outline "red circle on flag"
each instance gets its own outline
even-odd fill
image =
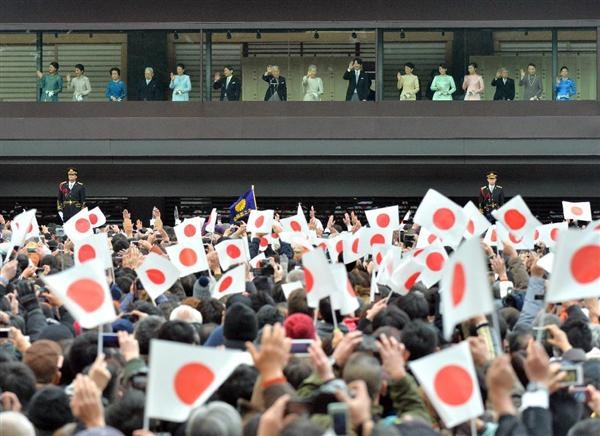
[[[80,233],[86,233],[90,228],[90,223],[87,219],[81,218],[79,218],[75,223],[75,229]]]
[[[462,301],[464,297],[466,289],[466,278],[465,271],[463,265],[459,262],[457,262],[454,267],[451,286],[451,294],[453,307],[459,305]]]
[[[293,232],[299,232],[302,230],[302,226],[301,225],[298,221],[293,220],[290,222],[290,226]]]
[[[28,226],[27,231],[27,233],[31,233],[33,229],[33,226],[31,222]]]
[[[335,249],[338,254],[342,252],[343,250],[343,240],[340,240],[336,243],[335,248]]]
[[[376,222],[379,227],[383,228],[387,227],[390,223],[391,220],[388,214],[384,213],[382,213],[378,215],[376,219]]]
[[[265,248],[269,245],[268,241],[265,237],[261,237],[260,240],[259,246],[263,248]]]
[[[497,233],[495,229],[493,229],[491,235],[491,241],[493,242],[497,242]]]
[[[434,242],[437,238],[437,236],[433,234],[430,234],[428,237],[427,242],[430,244]]]
[[[189,406],[193,404],[210,385],[215,380],[215,373],[208,367],[199,363],[190,363],[181,367],[176,373],[173,381],[175,392],[180,401]]]
[[[504,220],[508,227],[513,230],[517,230],[523,228],[527,221],[525,216],[519,211],[515,209],[510,209],[504,213]]]
[[[404,285],[405,289],[409,290],[413,287],[417,280],[420,275],[420,272],[415,272],[417,273],[413,273],[405,282]]]
[[[353,253],[357,254],[359,249],[359,242],[360,242],[358,238],[354,240],[351,247]]]
[[[572,256],[570,264],[571,272],[575,280],[582,285],[586,285],[600,278],[600,245],[585,245],[577,250]]]
[[[579,216],[583,214],[583,210],[581,207],[577,206],[572,206],[571,209],[571,213],[572,211],[573,215]]]
[[[534,235],[534,240],[538,240],[540,235],[538,230],[535,230]]]
[[[78,260],[82,263],[86,261],[91,260],[96,258],[96,252],[93,246],[89,244],[84,244],[79,248],[78,253]]]
[[[429,269],[436,272],[441,270],[445,259],[444,259],[443,255],[438,252],[434,252],[427,255],[426,260],[426,264]]]
[[[385,238],[382,234],[378,233],[371,237],[370,244],[372,246],[376,244],[384,244],[385,242]]]
[[[413,257],[417,257],[418,256],[426,249],[423,248],[419,248],[421,249],[417,249],[413,254]]]
[[[436,210],[433,216],[433,224],[438,228],[442,230],[447,230],[453,227],[455,223],[456,219],[454,212],[448,208],[441,208]]]
[[[383,258],[383,256],[381,252],[378,252],[375,259],[378,266],[381,265]]]
[[[304,276],[305,280],[306,292],[309,293],[312,291],[314,284],[314,278],[312,273],[306,268],[304,268]]]
[[[469,219],[467,226],[467,230],[469,234],[473,235],[475,231],[475,226],[473,220]]]
[[[235,245],[231,244],[226,247],[226,253],[230,258],[235,259],[239,257],[240,257],[241,253],[240,249]]]
[[[189,248],[185,248],[180,251],[179,256],[179,260],[182,265],[185,266],[189,267],[197,263],[198,257],[194,249]]]
[[[196,235],[196,226],[192,224],[186,224],[184,227],[183,232],[186,237],[192,237]]]
[[[159,269],[153,268],[149,268],[151,269],[146,270],[146,275],[150,281],[154,284],[159,285],[164,284],[166,280],[165,274],[161,271]]]
[[[558,228],[554,228],[551,230],[550,237],[553,241],[556,241],[558,236],[559,230]]]
[[[509,233],[509,237],[510,241],[514,243],[515,244],[520,244],[524,237],[518,238],[514,235],[511,233]]]
[[[220,292],[224,292],[231,286],[233,282],[233,278],[230,276],[226,276],[220,284],[218,291]]]
[[[74,281],[67,287],[67,297],[74,301],[76,303],[85,311],[89,313],[93,312],[99,309],[104,304],[105,293],[103,288],[97,281],[86,278],[82,278]]]
[[[260,228],[264,223],[265,219],[263,215],[261,215],[256,219],[254,224],[256,228]]]
[[[98,221],[98,216],[96,214],[92,213],[90,214],[89,215],[89,219],[92,225],[95,225]]]
[[[434,380],[434,391],[441,401],[451,406],[459,406],[467,403],[473,394],[474,388],[473,381],[468,371],[456,364],[452,364],[442,367],[436,374]]]

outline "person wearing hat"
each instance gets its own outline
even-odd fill
[[[69,168],[67,172],[68,180],[60,183],[57,201],[57,206],[58,214],[64,223],[67,221],[85,207],[86,194],[84,185],[80,182],[77,181],[77,170],[74,168]]]
[[[495,220],[492,215],[491,212],[501,207],[504,203],[504,195],[502,186],[496,185],[497,175],[493,170],[486,175],[488,184],[480,188],[479,203],[479,209],[489,221],[493,224]]]

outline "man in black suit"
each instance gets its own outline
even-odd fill
[[[503,190],[502,186],[496,185],[497,175],[493,170],[486,175],[488,184],[480,188],[479,201],[479,209],[489,221],[493,224],[495,220],[491,213],[492,211],[501,207],[505,203]]]
[[[138,91],[138,99],[142,101],[160,101],[164,99],[164,93],[161,85],[158,80],[154,76],[154,72],[152,67],[146,67],[144,73],[145,78],[143,82],[141,82]]]
[[[287,101],[287,90],[286,79],[280,75],[280,70],[279,66],[275,65],[268,65],[266,72],[262,75],[263,80],[269,84],[269,86],[264,97],[264,101]]]
[[[77,170],[74,168],[69,168],[67,172],[68,180],[60,183],[57,199],[57,206],[58,214],[64,222],[68,221],[71,217],[75,215],[85,207],[86,195],[84,185],[80,182],[77,181]]]
[[[350,63],[347,70],[343,75],[343,79],[349,81],[347,90],[346,101],[367,101],[370,92],[371,80],[364,71],[362,61],[360,58],[354,58]]]
[[[508,77],[509,72],[506,68],[502,68],[496,73],[496,77],[492,81],[490,85],[496,87],[496,88],[493,100],[514,100],[515,94],[515,87],[514,80]]]
[[[232,66],[226,66],[224,69],[224,74],[222,77],[220,73],[215,73],[213,85],[213,89],[221,89],[220,101],[239,101],[241,97],[241,80],[236,76],[234,76],[234,70]]]

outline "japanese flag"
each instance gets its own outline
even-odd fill
[[[94,260],[99,260],[105,269],[113,266],[111,254],[109,248],[109,241],[106,233],[98,233],[90,236],[75,243],[74,246],[74,260],[76,265],[77,265]]]
[[[463,236],[466,239],[483,234],[491,225],[491,224],[484,215],[480,213],[478,209],[472,201],[469,201],[463,208],[464,212],[467,217],[467,227],[465,232]]]
[[[204,218],[197,217],[190,218],[184,219],[182,223],[174,227],[174,229],[178,243],[186,240],[193,239],[201,238],[202,232],[202,227],[204,223]]]
[[[566,230],[559,234],[548,288],[546,294],[546,302],[559,302],[600,296],[600,232],[572,230]]]
[[[87,208],[84,208],[66,222],[64,223],[63,227],[65,233],[72,242],[77,242],[90,236],[93,234],[93,228],[89,218],[89,213]]]
[[[403,259],[399,265],[392,274],[389,283],[392,290],[402,295],[405,295],[409,293],[411,289],[420,278],[421,273],[423,269],[423,265],[417,262],[413,258],[409,258]]]
[[[467,218],[462,208],[457,204],[433,189],[429,189],[419,206],[414,217],[414,222],[422,226],[442,239],[444,245],[455,246],[459,244],[467,227]]]
[[[391,279],[392,275],[396,269],[402,262],[402,249],[396,246],[392,246],[385,254],[377,273],[377,283],[383,285],[387,286],[391,286]]]
[[[499,209],[492,211],[492,214],[496,220],[505,226],[508,231],[518,238],[524,235],[529,235],[533,236],[534,230],[542,224],[534,217],[527,205],[520,195],[517,195],[507,202]]]
[[[357,260],[371,253],[371,246],[370,242],[371,236],[371,229],[362,226],[357,232],[346,238],[344,242],[343,259],[345,264],[347,264]]]
[[[592,222],[591,221],[585,230],[587,231],[591,231],[600,232],[600,220]]]
[[[383,208],[368,210],[364,212],[371,228],[385,231],[392,232],[399,227],[399,209],[397,205]]]
[[[370,229],[369,242],[370,247],[373,247],[378,244],[392,245],[393,241],[393,229],[388,230],[384,230],[378,229],[372,228],[374,229]]]
[[[494,246],[498,246],[499,241],[498,240],[498,232],[495,224],[489,227],[484,237],[484,243],[490,247]]]
[[[246,265],[242,264],[224,273],[211,291],[212,297],[218,299],[228,295],[246,292]]]
[[[535,242],[540,242],[544,243],[548,247],[554,247],[558,238],[559,233],[568,229],[568,222],[562,222],[560,223],[554,223],[543,225],[539,227],[535,230],[534,237]]]
[[[309,229],[307,221],[299,206],[299,212],[295,215],[287,218],[281,219],[279,223],[282,227],[284,232],[301,233],[309,234]]]
[[[231,239],[229,240],[225,240],[216,245],[215,249],[218,255],[219,261],[222,269],[227,270],[232,266],[247,261],[246,250],[244,243],[242,239]]]
[[[444,337],[450,340],[455,325],[476,316],[491,313],[493,309],[492,293],[489,284],[487,269],[484,259],[484,255],[478,238],[471,238],[463,243],[450,257],[445,264],[442,274],[440,290],[442,309]]]
[[[173,285],[180,275],[179,270],[166,258],[151,251],[146,257],[143,263],[136,270],[137,275],[149,296],[154,300],[161,295]]]
[[[303,255],[302,259],[305,282],[305,287],[307,294],[308,305],[314,308],[318,307],[319,300],[330,295],[336,287],[336,282],[324,253],[322,250],[313,250]]]
[[[344,248],[344,242],[347,237],[350,236],[348,233],[343,233],[335,237],[327,240],[328,249],[330,258],[333,263],[338,262],[339,256],[343,252]]]
[[[467,341],[463,341],[459,344],[427,356],[409,363],[410,368],[432,404],[448,429],[483,414],[484,410],[477,377],[474,365]]]
[[[414,247],[417,249],[423,248],[428,246],[435,242],[441,242],[440,238],[423,227],[421,227],[418,237],[416,246]]]
[[[167,253],[172,263],[179,271],[181,277],[201,271],[208,270],[208,264],[206,255],[201,238],[183,240],[175,245],[166,247]]]
[[[552,273],[552,267],[554,262],[555,254],[551,252],[545,255],[537,261],[537,265],[539,266],[549,273]]]
[[[262,252],[266,251],[266,250],[272,242],[274,238],[270,235],[264,235],[259,238],[259,251]]]
[[[329,267],[333,275],[337,287],[331,292],[331,299],[334,310],[339,310],[342,315],[354,314],[355,312],[360,306],[357,296],[348,278],[347,272],[344,264],[338,263],[334,264],[330,264]]]
[[[527,249],[533,249],[535,244],[534,239],[535,233],[528,232],[518,237],[514,234],[508,231],[504,225],[500,223],[496,223],[496,230],[498,234],[499,241],[502,243],[506,243],[512,246],[516,249],[520,250]]]
[[[39,236],[39,229],[35,215],[36,213],[36,209],[31,209],[26,211],[25,211],[18,215],[12,220],[11,227],[12,231],[10,245],[12,247],[18,247],[22,246],[25,240],[30,237]]]
[[[391,249],[392,245],[378,244],[372,245],[372,253],[373,261],[376,267],[375,269],[379,269],[382,264],[386,254]]]
[[[95,208],[89,211],[89,220],[92,225],[93,228],[95,228],[103,226],[106,222],[106,218],[105,216],[99,207],[95,207]]]
[[[250,266],[253,268],[260,268],[263,262],[266,258],[265,254],[262,252],[260,253],[249,261]]]
[[[448,257],[446,251],[442,245],[438,243],[435,243],[424,249],[415,251],[414,254],[414,258],[417,263],[421,264],[423,268],[420,275],[419,280],[428,288],[432,287],[435,284],[441,279],[443,268]]]
[[[318,248],[322,249],[324,251],[328,251],[328,246],[327,241],[328,243],[328,239],[322,238],[316,238],[314,242],[314,245]]]
[[[562,201],[564,219],[569,219],[583,221],[592,221],[591,207],[590,202],[574,202]]]
[[[274,215],[274,210],[265,210],[261,211],[257,210],[251,210],[247,223],[247,231],[253,233],[266,234],[270,234],[272,230],[273,219]]]
[[[193,408],[202,405],[230,375],[238,365],[246,361],[246,353],[239,351],[221,350],[214,348],[201,347],[164,340],[153,339],[150,344],[150,368],[146,398],[146,412],[148,417],[176,422],[185,421]]]
[[[208,233],[214,233],[217,220],[217,212],[215,207],[211,211],[210,215],[206,224],[205,231]]]
[[[116,319],[116,315],[108,285],[103,264],[100,260],[93,260],[58,273],[41,277],[45,284],[61,301],[67,309],[83,328],[93,328],[103,324],[112,322]]]

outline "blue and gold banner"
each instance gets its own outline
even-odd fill
[[[256,202],[253,188],[243,194],[233,203],[229,206],[230,214],[230,222],[233,223],[244,219],[249,215],[251,210],[256,209]]]

